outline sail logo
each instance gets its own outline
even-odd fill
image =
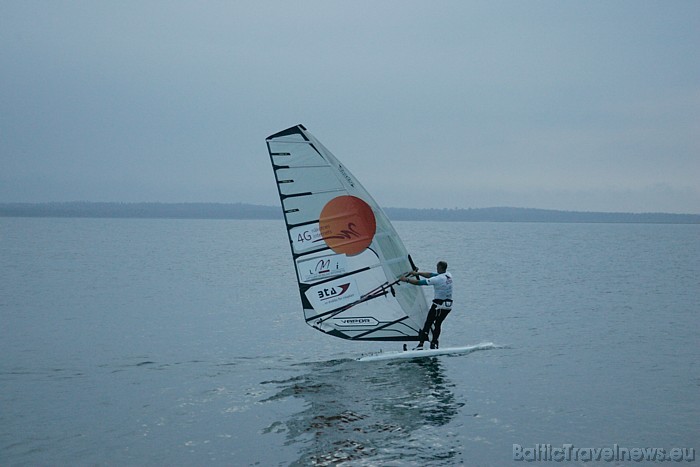
[[[367,249],[373,241],[376,230],[376,219],[371,207],[363,200],[354,196],[344,195],[331,199],[323,208],[319,217],[319,233],[329,248],[336,253],[351,256],[361,253]]]
[[[347,317],[345,318],[334,318],[333,321],[338,327],[376,327],[379,323],[375,318],[371,317]]]
[[[326,260],[322,259],[317,262],[315,269],[315,273],[322,274],[330,272],[330,260]]]
[[[290,230],[289,234],[293,249],[295,253],[302,253],[310,250],[319,249],[319,245],[318,242],[322,240],[320,229],[318,224],[311,224],[313,225],[308,225],[296,227]]]
[[[351,187],[355,187],[354,183],[352,179],[341,164],[338,164],[338,167],[339,171],[344,177]]]
[[[328,234],[324,236],[320,239],[315,241],[323,240],[327,242],[329,240],[347,240],[355,238],[360,238],[362,233],[357,230],[357,226],[354,222],[349,222],[346,229],[340,230],[339,233],[334,235]],[[330,229],[326,228],[327,229],[323,229],[327,231]]]
[[[305,294],[316,311],[322,312],[338,308],[353,302],[359,300],[360,296],[357,285],[351,277],[347,277],[343,279],[338,279],[320,284],[309,288]]]
[[[318,297],[319,300],[323,301],[340,297],[346,293],[350,287],[350,283],[347,283],[336,286],[328,288],[324,288],[317,291]]]
[[[308,283],[343,274],[345,273],[347,268],[345,255],[326,255],[319,257],[310,258],[299,262],[298,267],[299,277],[302,282]]]

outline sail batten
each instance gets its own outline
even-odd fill
[[[418,332],[425,320],[428,304],[420,288],[403,285],[396,280],[413,269],[404,245],[383,211],[350,171],[312,135],[301,124],[269,136],[266,141],[284,214],[305,321],[311,326],[330,335],[353,340],[419,340]]]

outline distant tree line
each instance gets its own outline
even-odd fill
[[[654,213],[623,213],[564,211],[527,208],[495,207],[493,208],[458,209],[427,209],[389,208],[384,211],[393,220],[422,220],[445,221],[480,222],[541,222],[564,223],[690,223],[700,223],[700,215],[686,214]]]
[[[0,217],[59,217],[92,218],[160,218],[183,219],[281,219],[283,215],[280,207],[238,203],[123,203],[101,202],[53,202],[51,203],[0,203]],[[386,208],[385,212],[391,220],[430,221],[487,222],[541,222],[564,223],[657,223],[680,224],[700,224],[700,214],[643,213],[616,213],[564,211],[524,208],[497,207],[492,208],[458,209],[432,209]]]
[[[184,219],[267,219],[282,218],[282,208],[240,203],[227,204],[223,203],[124,203],[102,202],[54,202],[52,203],[12,203],[0,204],[0,216],[29,217],[61,217],[94,218],[161,218]]]

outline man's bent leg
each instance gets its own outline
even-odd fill
[[[425,341],[429,339],[429,331],[433,324],[436,319],[436,306],[433,304],[428,313],[424,327],[420,332],[420,341],[418,347],[422,347]]]
[[[433,335],[431,343],[431,348],[437,349],[439,345],[439,341],[438,341],[441,331],[441,325],[451,310],[447,309],[448,310],[438,310],[436,313],[435,323],[434,326]]]

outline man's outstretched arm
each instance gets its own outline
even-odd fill
[[[434,276],[438,274],[431,272],[417,271],[413,271],[408,275],[414,275],[412,276],[420,277],[429,278]]]
[[[413,285],[428,285],[425,279],[416,279],[404,276],[401,276],[399,280],[403,282],[406,282]],[[413,274],[418,275],[418,272]]]

